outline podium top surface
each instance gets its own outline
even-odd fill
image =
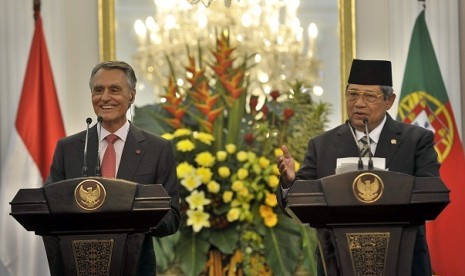
[[[302,222],[316,225],[331,223],[394,222],[408,222],[419,223],[436,218],[449,202],[449,191],[439,177],[416,177],[400,173],[385,171],[355,171],[314,180],[297,180],[287,194],[287,212]]]
[[[67,231],[120,230],[148,229],[155,226],[162,217],[171,209],[170,204],[171,199],[161,184],[153,184],[145,185],[118,179],[109,179],[96,177],[71,179],[53,183],[40,188],[19,190],[11,203],[11,214],[26,230],[41,233]]]

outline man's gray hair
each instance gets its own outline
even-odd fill
[[[125,74],[127,79],[128,85],[131,90],[135,90],[136,89],[137,79],[135,73],[133,69],[130,65],[125,62],[121,61],[106,61],[96,65],[93,69],[90,77],[89,84],[90,89],[92,90],[94,78],[96,73],[101,69],[111,70],[112,69],[117,69],[123,71]]]

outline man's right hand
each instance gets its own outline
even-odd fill
[[[278,157],[277,160],[277,165],[279,169],[281,175],[281,179],[283,184],[283,188],[285,189],[290,188],[291,184],[294,182],[295,178],[295,162],[290,153],[288,149],[284,144],[281,148],[283,152],[283,155]]]

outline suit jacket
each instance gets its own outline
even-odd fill
[[[434,148],[434,134],[430,131],[420,127],[396,121],[386,112],[387,118],[379,139],[374,156],[381,157],[386,159],[386,168],[391,171],[398,172],[420,177],[435,177],[439,176],[439,169],[440,165],[437,159],[437,154]],[[308,144],[308,149],[301,167],[296,174],[296,180],[309,179],[317,179],[335,174],[336,162],[337,158],[350,157],[359,157],[359,150],[350,130],[349,126],[344,124],[326,132],[310,140]],[[415,244],[415,249],[412,270],[412,275],[432,275],[431,268],[425,234],[425,226],[419,227]],[[285,205],[285,199],[281,190],[279,187],[277,191],[278,202],[283,209]]]
[[[140,260],[138,275],[155,275],[156,260],[153,249],[152,236],[161,237],[173,234],[178,230],[180,222],[179,199],[175,160],[171,143],[167,140],[142,130],[130,124],[128,135],[124,146],[118,171],[117,178],[131,181],[142,184],[162,184],[167,192],[171,197],[171,209],[158,225],[150,231],[150,235],[146,235]],[[45,184],[73,178],[82,177],[83,158],[86,130],[82,132],[66,137],[58,141],[56,147],[49,176]],[[95,169],[97,164],[98,148],[99,144],[98,140],[97,125],[94,125],[89,131],[87,157],[88,176],[95,176]]]

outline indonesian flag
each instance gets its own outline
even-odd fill
[[[463,251],[465,247],[465,237],[464,233],[465,225],[465,154],[458,133],[453,113],[426,24],[424,10],[418,15],[413,31],[404,76],[400,99],[398,119],[430,129],[435,135],[435,146],[441,166],[440,172],[441,178],[449,189],[451,202],[439,216],[432,222],[427,223],[427,236],[432,265],[434,273],[438,275],[465,275],[465,267],[463,261]]]
[[[65,135],[65,133],[46,45],[40,14],[37,10],[35,14],[36,18],[35,29],[15,123],[15,127],[12,131],[7,157],[1,172],[0,201],[0,275],[23,276],[50,275],[45,250],[42,239],[33,232],[27,232],[10,214],[11,208],[9,204],[19,190],[23,188],[40,188],[48,174],[57,140]]]

